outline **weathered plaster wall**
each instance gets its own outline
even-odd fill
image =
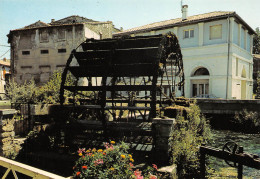
[[[47,28],[35,29],[20,31],[13,32],[12,49],[12,65],[13,75],[18,83],[23,83],[33,78],[36,82],[40,84],[48,81],[49,77],[53,71],[58,70],[64,67],[69,56],[71,51],[75,48],[86,39],[85,34],[85,28],[83,24],[77,24],[79,25],[63,26],[51,27]],[[47,32],[48,36],[47,40],[41,42],[40,36],[43,31]],[[58,38],[58,31],[65,30],[65,39]],[[46,53],[42,53],[42,49],[48,52]],[[59,52],[60,48],[64,50],[63,52]],[[27,51],[28,54],[23,54]]]
[[[99,35],[100,35],[101,32],[102,35],[102,39],[108,38],[112,38],[113,27],[114,29],[112,22],[107,21],[109,22],[99,23],[94,23],[96,22],[90,23],[86,23],[85,26]]]

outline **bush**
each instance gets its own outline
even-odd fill
[[[234,120],[231,121],[234,125],[237,130],[244,132],[255,133],[259,133],[260,131],[260,117],[258,112],[248,111],[245,108],[243,111],[235,114]]]
[[[206,143],[209,141],[211,134],[209,125],[206,121],[205,117],[201,115],[199,107],[196,105],[190,105],[188,112],[186,119],[182,116],[178,115],[176,119],[176,124],[174,129],[171,134],[170,141],[172,159],[171,161],[177,165],[177,173],[180,178],[193,177],[197,175],[199,170],[199,147],[202,143]]]
[[[37,91],[37,98],[39,103],[52,104],[59,103],[60,101],[59,97],[62,78],[62,71],[55,71],[50,78],[48,82],[44,85],[39,87],[39,88]],[[76,81],[76,79],[70,74],[72,73],[68,73],[67,76],[65,84],[65,86],[73,86]],[[72,92],[70,92],[66,90],[64,94],[66,100],[67,99],[73,96]]]
[[[6,92],[7,90],[7,95],[10,99],[12,103],[24,103],[36,104],[40,103],[51,104],[59,103],[59,98],[62,72],[60,71],[54,71],[52,75],[47,83],[42,86],[37,87],[33,79],[32,79],[28,82],[23,83],[25,84],[19,84],[14,81],[14,79],[11,79],[8,84],[7,87]],[[70,73],[68,73],[66,81],[65,86],[72,86],[75,82],[76,81]],[[65,91],[64,95],[66,99],[73,96],[72,92],[66,91]]]
[[[30,80],[29,82],[25,82],[25,83],[21,85],[15,82],[14,79],[11,79],[8,84],[6,88],[7,93],[6,93],[8,98],[10,99],[11,103],[36,103],[37,99],[36,92],[37,92],[37,88],[35,84],[34,80]]]
[[[153,167],[149,167],[142,175],[142,171],[138,170],[139,169],[134,170],[134,160],[130,154],[128,154],[128,146],[123,142],[117,145],[113,145],[116,143],[112,140],[111,143],[105,143],[104,146],[106,148],[96,150],[95,148],[86,150],[87,149],[79,149],[78,154],[80,157],[76,163],[75,167],[73,167],[74,171],[74,178],[101,178],[99,179],[107,178],[115,178],[126,179],[133,178],[140,179],[147,178],[154,179],[158,178],[157,173],[157,166],[153,164]]]

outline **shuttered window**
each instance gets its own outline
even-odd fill
[[[219,25],[210,26],[210,40],[217,39],[221,39],[222,37],[222,25],[221,24]]]

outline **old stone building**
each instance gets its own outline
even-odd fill
[[[39,21],[19,29],[11,30],[8,36],[8,41],[11,45],[11,67],[12,77],[19,83],[23,83],[32,79],[33,78],[38,85],[46,82],[53,71],[58,70],[64,67],[71,52],[74,49],[87,38],[103,39],[112,37],[112,33],[120,30],[114,28],[113,23],[110,21],[102,22],[93,20],[78,16],[70,16],[56,21],[53,18],[50,23],[46,23]]]

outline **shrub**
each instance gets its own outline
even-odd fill
[[[258,112],[248,111],[245,108],[244,110],[240,112],[235,114],[234,120],[231,121],[238,130],[240,131],[254,133],[259,133],[260,129],[260,120],[259,122],[260,117]]]
[[[105,143],[104,146],[106,148],[96,150],[95,148],[86,150],[87,149],[79,149],[78,152],[79,157],[80,157],[73,168],[74,170],[74,177],[77,178],[116,178],[125,179],[134,178],[139,179],[150,178],[154,178],[154,179],[158,177],[156,172],[158,167],[154,164],[153,167],[149,167],[143,174],[139,169],[134,170],[134,164],[133,166],[134,160],[131,154],[128,153],[128,146],[123,142],[117,145],[113,145],[116,143],[112,140],[111,143]]]
[[[206,121],[205,117],[201,115],[199,107],[196,105],[191,105],[189,110],[186,118],[182,116],[178,115],[176,119],[176,124],[174,129],[171,134],[170,140],[170,144],[171,148],[170,152],[172,156],[172,160],[171,161],[177,165],[177,173],[180,178],[193,176],[193,177],[197,175],[199,170],[199,147],[202,143],[206,143],[210,138],[211,134],[209,125]]]
[[[37,96],[38,102],[48,104],[52,104],[59,103],[60,99],[59,98],[61,84],[62,78],[62,71],[54,71],[52,75],[47,83],[42,86],[41,85],[37,91]],[[67,76],[65,84],[65,86],[72,86],[76,82],[75,78],[70,74],[72,73],[68,73]],[[64,95],[66,99],[73,96],[72,92],[65,90],[65,91]]]
[[[14,79],[10,80],[7,86],[7,95],[10,99],[12,103],[26,103],[35,104],[39,103],[52,104],[59,103],[59,99],[61,80],[62,72],[60,71],[54,71],[52,75],[47,83],[42,86],[37,87],[33,79],[32,79],[28,82],[23,83],[25,84],[19,84],[14,81]],[[71,86],[76,82],[75,78],[69,73],[67,76],[65,86]],[[65,91],[64,95],[66,99],[67,99],[73,95],[70,91]]]
[[[6,88],[7,93],[6,93],[8,98],[10,99],[11,103],[36,103],[37,99],[36,92],[37,92],[37,88],[35,84],[34,80],[30,80],[29,82],[24,82],[26,83],[22,84],[21,85],[15,82],[14,79],[11,79],[8,84]]]

